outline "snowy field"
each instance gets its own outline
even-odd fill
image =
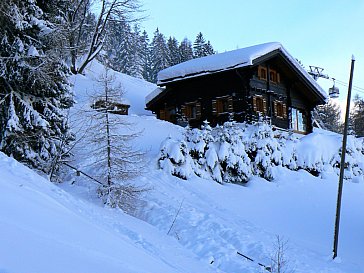
[[[255,175],[246,185],[222,184],[193,175],[187,180],[179,179],[158,168],[157,161],[162,142],[170,136],[174,139],[183,139],[183,128],[158,120],[144,110],[144,98],[156,86],[124,75],[115,74],[125,90],[125,97],[132,105],[129,116],[119,118],[134,124],[132,129],[142,133],[134,142],[135,146],[146,151],[146,167],[132,183],[151,189],[144,193],[131,216],[115,209],[105,208],[95,196],[95,185],[84,176],[77,177],[70,169],[64,183],[54,185],[5,155],[0,154],[0,229],[0,273],[23,272],[45,273],[54,272],[151,272],[224,272],[228,273],[249,272],[269,272],[257,263],[270,266],[272,257],[276,251],[277,235],[285,242],[286,272],[364,273],[364,181],[360,179],[345,181],[343,196],[338,259],[331,260],[333,239],[338,177],[333,171],[320,178],[313,176],[304,170],[294,171],[279,167],[275,167],[275,179],[269,182]],[[95,80],[101,72],[101,66],[95,64],[85,76],[72,77],[78,103],[71,114],[74,120],[82,120],[81,110],[90,106],[88,96],[98,88]],[[320,132],[314,141],[307,135],[307,141],[312,152],[307,154],[315,155],[315,150],[323,151],[327,145],[333,145],[332,135]],[[87,155],[88,145],[80,141],[75,148],[73,163],[86,172],[93,173],[85,157],[76,154]],[[237,252],[250,257],[253,262],[241,256]]]

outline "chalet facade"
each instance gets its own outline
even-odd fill
[[[284,129],[291,129],[296,132],[307,133],[312,131],[312,118],[311,113],[315,106],[326,103],[326,94],[316,82],[292,56],[278,43],[268,43],[191,60],[160,71],[158,75],[158,82],[159,88],[146,97],[146,109],[153,111],[158,118],[182,125],[189,125],[195,127],[200,126],[204,120],[208,120],[213,126],[231,119],[241,122],[246,121],[250,122],[256,120],[260,117],[269,119],[274,126]]]
[[[110,101],[105,101],[104,99],[100,99],[96,101],[91,105],[91,108],[95,109],[98,111],[104,111],[102,112],[108,111],[109,113],[121,115],[128,115],[128,111],[130,107],[130,105],[126,103]]]

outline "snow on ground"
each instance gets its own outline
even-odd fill
[[[291,171],[280,167],[275,169],[276,179],[271,182],[254,176],[245,186],[230,184],[221,185],[213,181],[192,176],[189,180],[181,180],[157,168],[157,159],[162,141],[169,136],[175,139],[183,139],[183,129],[167,122],[158,120],[143,109],[144,98],[131,107],[132,114],[120,118],[133,124],[133,130],[141,132],[141,136],[134,140],[135,146],[146,151],[147,165],[139,177],[131,181],[136,185],[151,188],[142,197],[132,217],[120,211],[103,207],[95,196],[95,185],[84,176],[76,177],[72,170],[68,170],[68,179],[59,185],[52,184],[12,159],[0,154],[0,272],[112,272],[224,272],[228,273],[245,272],[267,272],[258,263],[269,266],[274,253],[277,234],[287,242],[286,256],[289,263],[287,268],[294,272],[351,273],[364,273],[364,250],[362,246],[364,239],[364,183],[359,179],[357,184],[346,180],[344,187],[338,259],[331,259],[338,176],[329,172],[322,178],[314,177],[305,171]],[[71,118],[75,119],[76,114],[82,121],[82,109],[89,107],[88,93],[98,88],[95,80],[103,67],[97,64],[95,70],[72,78],[75,85],[76,99],[79,103],[72,112]],[[129,86],[128,91],[143,94],[150,92],[155,86],[117,73],[118,80],[125,86]],[[89,147],[80,141],[75,151],[83,152],[83,156],[75,156],[74,163],[88,173],[93,173],[93,169],[86,164]],[[311,150],[315,151],[313,140],[323,146],[331,142],[324,131],[306,138]],[[254,262],[241,257],[237,252],[253,258]],[[316,160],[315,156],[307,160]]]
[[[208,265],[200,264],[195,256],[186,250],[172,238],[167,236],[148,224],[125,214],[120,211],[104,208],[93,204],[85,200],[81,200],[71,195],[0,152],[0,168],[1,172],[0,183],[0,209],[1,213],[0,224],[0,272],[54,273],[105,272],[136,272],[185,272],[186,263],[192,272],[217,272],[209,269]]]
[[[157,86],[144,80],[135,78],[122,73],[116,72],[110,69],[108,72],[108,76],[115,81],[111,83],[114,88],[121,90],[123,100],[130,104],[129,114],[147,115],[151,115],[150,111],[145,110],[145,97],[150,93],[157,88]],[[93,102],[92,97],[101,92],[102,90],[102,78],[105,74],[105,67],[97,61],[93,61],[87,68],[85,71],[85,75],[75,75],[71,76],[70,80],[74,87],[73,87],[76,91],[75,97],[77,102],[76,107],[79,108],[83,107],[88,108]]]
[[[166,232],[182,201],[182,209],[171,232],[171,236],[206,261],[214,260],[214,266],[226,272],[259,272],[259,266],[237,255],[238,251],[266,265],[270,263],[270,257],[275,249],[276,234],[288,241],[288,250],[286,254],[294,272],[364,272],[364,266],[362,262],[364,251],[361,246],[364,241],[364,218],[361,211],[364,206],[364,183],[345,182],[344,189],[339,248],[339,259],[332,261],[331,256],[332,250],[338,178],[334,173],[328,174],[323,179],[315,177],[304,171],[291,171],[280,167],[276,169],[277,177],[272,183],[256,176],[245,186],[230,184],[221,185],[213,181],[194,177],[188,180],[182,180],[171,176],[158,170],[153,166],[145,177],[139,183],[152,186],[154,190],[147,194],[147,206],[139,211],[139,217],[156,226],[161,230]],[[149,120],[139,117],[138,126],[145,127],[144,135],[159,135],[161,142],[168,133],[158,131],[157,123],[152,127]],[[169,134],[175,134],[179,127],[171,125]]]

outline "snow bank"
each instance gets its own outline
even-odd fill
[[[109,210],[81,200],[72,196],[14,160],[0,153],[0,168],[1,172],[0,183],[0,209],[1,213],[0,222],[0,272],[55,273],[77,273],[81,272],[96,273],[104,272],[113,273],[128,272],[132,273],[167,272],[185,272],[185,265],[189,265],[190,272],[216,272],[199,263],[195,256],[184,249],[172,239],[161,233],[148,224],[116,210]]]

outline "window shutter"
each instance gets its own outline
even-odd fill
[[[182,115],[185,117],[189,117],[187,115],[187,109],[186,105],[182,105],[181,108]]]
[[[212,100],[212,111],[213,115],[217,115],[217,100]]]
[[[278,102],[274,101],[274,116],[277,117],[278,115],[277,103]]]
[[[263,113],[266,114],[267,112],[267,102],[265,98],[263,98]]]
[[[257,105],[256,98],[254,95],[253,100],[253,108],[254,112],[257,112]]]
[[[165,110],[160,110],[160,118],[161,120],[165,120],[166,119]]]
[[[233,99],[230,95],[228,98],[228,112],[232,113],[233,111]]]
[[[199,102],[198,102],[196,104],[196,119],[200,119],[201,117],[201,109],[202,111],[201,107],[201,103]]]
[[[275,74],[277,75],[277,83],[280,83],[280,73]]]
[[[283,118],[287,119],[287,109],[286,104],[283,104]]]

